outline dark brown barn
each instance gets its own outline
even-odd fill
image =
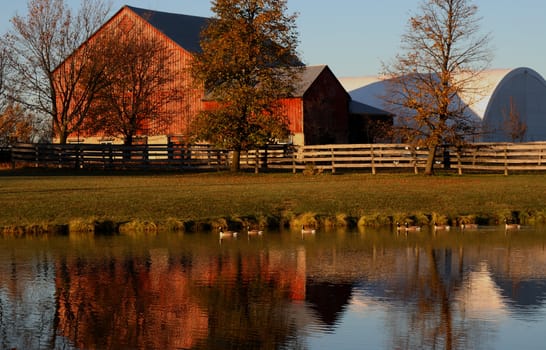
[[[294,96],[283,100],[289,119],[294,144],[305,145],[348,143],[349,115],[349,107],[350,97],[327,65],[305,67],[301,74],[300,83]]]

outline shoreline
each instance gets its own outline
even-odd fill
[[[51,235],[68,235],[72,233],[108,236],[141,233],[183,233],[212,232],[222,227],[244,232],[247,227],[263,230],[267,229],[276,230],[299,230],[303,227],[327,232],[338,229],[349,229],[382,228],[389,227],[396,233],[398,223],[415,225],[431,231],[435,230],[435,225],[449,226],[449,230],[463,231],[462,224],[478,225],[482,227],[502,226],[504,218],[497,217],[493,214],[478,216],[461,216],[454,219],[448,219],[444,216],[436,214],[424,214],[420,213],[403,216],[376,214],[358,217],[351,217],[342,214],[334,215],[317,215],[310,213],[304,213],[293,217],[257,216],[231,218],[227,217],[199,220],[188,220],[184,221],[170,218],[160,222],[141,220],[136,220],[117,222],[107,219],[75,219],[68,223],[60,224],[47,224],[9,225],[0,227],[0,238],[10,238],[37,237]],[[543,216],[535,217],[526,213],[524,222],[518,217],[511,222],[517,222],[529,226],[536,226],[544,223]],[[403,225],[399,230],[404,231]]]
[[[346,227],[393,227],[397,222],[423,226],[436,224],[457,226],[461,223],[477,223],[481,225],[500,225],[505,221],[532,226],[546,223],[546,176],[537,174],[508,175],[474,175],[425,177],[421,175],[344,173],[313,175],[268,173],[260,174],[215,172],[194,174],[179,173],[133,174],[72,173],[24,171],[0,172],[0,236],[25,236],[79,232],[109,235],[124,232],[155,232],[162,231],[183,232],[208,231],[220,226],[235,230],[250,226],[254,229],[277,228],[300,229],[304,225],[318,229]]]

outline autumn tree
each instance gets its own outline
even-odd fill
[[[279,102],[280,98],[290,96],[294,91],[300,63],[297,54],[298,36],[295,23],[296,14],[287,14],[287,0],[214,0],[212,4],[213,18],[202,32],[201,43],[202,52],[195,55],[195,61],[192,67],[194,79],[204,86],[207,94],[206,98],[214,102],[214,107],[199,114],[193,126],[198,137],[233,151],[231,166],[232,171],[238,171],[240,166],[240,152],[261,146],[275,139],[285,138],[288,134],[288,123],[286,114]]]
[[[17,15],[11,19],[12,28],[2,40],[9,53],[9,64],[12,75],[9,80],[12,84],[10,88],[12,92],[11,98],[23,106],[42,116],[50,118],[54,135],[58,138],[60,143],[66,143],[69,136],[78,131],[89,112],[89,107],[98,88],[102,71],[99,61],[95,60],[96,54],[95,48],[91,45],[78,49],[82,43],[96,31],[108,13],[110,8],[100,0],[83,1],[79,10],[75,15],[64,0],[29,0],[27,4],[28,12],[25,17]],[[75,57],[66,63],[64,61],[76,52]]]
[[[6,146],[18,142],[31,142],[34,136],[34,131],[33,116],[24,110],[20,105],[14,104],[8,104],[0,113],[0,146]]]
[[[397,116],[398,127],[397,131],[402,140],[428,149],[425,174],[433,174],[436,150],[443,143],[460,144],[469,135],[476,132],[477,126],[469,112],[470,101],[462,102],[461,96],[479,96],[479,91],[473,91],[480,74],[488,67],[491,57],[489,46],[490,36],[480,34],[478,8],[469,0],[424,0],[420,6],[420,12],[409,19],[408,28],[401,40],[403,53],[398,55],[392,63],[384,65],[385,74],[389,79],[385,101],[389,107]]]
[[[0,146],[6,146],[11,144],[14,142],[29,142],[33,135],[33,131],[32,115],[24,111],[21,106],[16,104],[10,99],[6,84],[5,76],[7,75],[7,53],[4,47],[0,47]]]
[[[105,63],[105,87],[101,89],[94,104],[94,110],[98,117],[94,127],[99,127],[101,132],[114,136],[123,136],[125,145],[132,145],[136,135],[162,131],[168,127],[170,119],[176,111],[168,105],[183,98],[183,92],[180,87],[181,76],[182,72],[175,70],[177,57],[164,41],[150,34],[130,20],[126,18],[117,25],[109,28],[103,32],[98,40],[102,43],[103,49],[102,59]]]
[[[3,47],[1,41],[0,43],[0,112],[3,112],[7,104],[8,98],[7,98],[5,82],[6,71],[7,55],[6,49]]]

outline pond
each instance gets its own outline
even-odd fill
[[[242,233],[235,239],[220,239],[212,233],[196,233],[95,237],[87,235],[26,239],[0,239],[0,349],[406,349],[513,349],[524,345],[525,349],[543,349],[546,339],[546,229],[530,228],[507,232],[498,228],[480,228],[474,231],[420,232],[399,235],[389,229],[342,230],[303,235],[299,232],[270,232],[250,237]]]

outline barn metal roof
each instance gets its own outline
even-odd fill
[[[385,116],[392,116],[392,114],[384,110],[353,100],[350,101],[349,109],[351,114],[358,115],[364,115]]]
[[[129,6],[125,6],[149,23],[187,51],[194,53],[201,52],[200,41],[200,32],[207,24],[209,18],[180,14],[170,13],[157,11]]]
[[[294,97],[302,97],[315,81],[327,66],[325,65],[318,65],[316,66],[306,66],[301,69],[301,76],[298,84],[294,93]]]

